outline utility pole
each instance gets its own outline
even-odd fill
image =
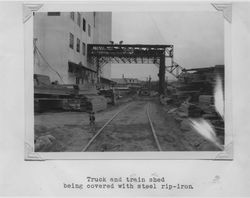
[[[149,93],[151,93],[151,77],[150,74],[148,79],[150,80],[148,81],[149,87]]]
[[[97,55],[97,66],[96,64],[97,68],[96,67],[97,74],[97,84],[100,84],[100,69],[99,58]]]
[[[164,53],[160,56],[160,60],[159,75],[158,73],[159,79],[159,92],[160,96],[162,93],[164,96],[165,92],[165,69],[166,71],[165,66],[165,55]]]

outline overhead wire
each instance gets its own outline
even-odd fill
[[[49,67],[49,68],[57,74],[64,85],[64,83],[63,78],[61,76],[58,71],[51,66],[42,54],[41,52],[35,44],[34,47],[35,53],[37,51],[40,56]]]
[[[166,41],[161,32],[156,22],[150,12],[147,12],[149,17],[153,23],[153,25],[154,25],[157,32],[161,39],[161,41],[165,42],[166,44]]]
[[[149,17],[153,23],[153,25],[154,25],[157,32],[160,37],[161,37],[162,41],[164,41],[166,44],[166,41],[161,32],[155,20],[151,14],[150,12],[147,12],[149,16]],[[179,68],[180,66],[181,70],[185,68],[183,68],[178,64],[178,63],[173,60],[173,64],[178,65]]]

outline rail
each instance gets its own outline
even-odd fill
[[[158,149],[160,151],[162,151],[162,149],[160,145],[159,141],[156,134],[152,121],[149,114],[149,104],[148,102],[147,111],[147,115],[150,125],[154,138],[155,141]]]
[[[100,134],[103,130],[114,118],[128,107],[131,103],[128,104],[119,111],[112,116],[111,119],[110,119],[103,125],[101,129],[99,129],[97,133],[92,137],[88,143],[82,150],[82,152],[85,152],[94,141]]]
[[[127,104],[125,107],[124,107],[121,109],[110,118],[97,132],[89,141],[86,146],[82,149],[82,152],[86,152],[87,150],[90,146],[103,131],[106,126],[116,117],[127,108],[128,108],[128,106],[132,103]],[[159,141],[157,137],[156,132],[153,125],[152,121],[149,114],[149,106],[150,106],[148,102],[146,110],[147,117],[150,125],[151,130],[153,134],[154,140],[157,146],[157,149],[160,151],[162,151],[162,149],[160,145]]]

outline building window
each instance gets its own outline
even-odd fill
[[[71,32],[70,34],[69,47],[73,49],[74,49],[74,36]]]
[[[74,22],[74,12],[70,12],[70,17]]]
[[[77,38],[77,42],[76,51],[79,52],[80,52],[80,39]]]
[[[96,12],[93,12],[94,22],[94,27],[95,29],[96,16]]]
[[[89,23],[88,26],[88,36],[91,37],[91,27]]]
[[[82,54],[85,55],[86,53],[86,45],[83,41],[82,46]]]
[[[86,29],[86,21],[83,17],[83,23],[82,21],[83,26],[83,30],[85,33]]]
[[[48,12],[48,16],[60,16],[60,12]]]
[[[77,12],[77,23],[80,28],[80,26],[81,16],[79,12]]]

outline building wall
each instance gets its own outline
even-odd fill
[[[94,17],[93,12],[82,13],[81,11],[80,15],[81,14],[80,28],[77,22],[77,14],[75,11],[75,18],[74,22],[70,17],[70,13],[63,13],[66,14],[65,18],[69,21],[65,24],[67,24],[67,30],[66,28],[67,34],[67,38],[66,40],[67,46],[64,48],[67,49],[66,54],[68,54],[68,60],[77,64],[81,62],[83,66],[90,67],[87,63],[87,44],[89,43],[93,43],[93,37]],[[74,36],[74,49],[69,48],[69,33],[72,33]],[[80,40],[80,53],[76,51],[77,38],[81,39]],[[75,77],[73,74],[69,73],[69,81],[73,83],[75,83]],[[86,23],[86,27],[85,32],[83,31],[82,26],[82,22],[83,18],[85,19]],[[86,43],[85,55],[82,54],[82,42]],[[89,38],[88,33],[88,23],[91,27],[91,35]]]
[[[101,13],[94,14],[97,16],[97,20],[95,23],[95,17],[93,12],[81,12],[80,27],[77,23],[77,12],[74,13],[74,22],[70,16],[70,12],[61,12],[59,16],[48,16],[48,12],[44,13],[35,13],[34,20],[34,39],[37,39],[36,45],[46,60],[53,68],[52,70],[43,59],[39,56],[35,55],[34,66],[34,73],[39,74],[48,75],[52,82],[56,80],[60,83],[71,84],[76,82],[76,78],[74,74],[68,72],[68,62],[70,61],[78,64],[81,62],[83,66],[88,67],[92,67],[87,64],[87,44],[94,43],[98,43],[111,38],[111,14]],[[74,47],[72,50],[69,46],[70,34],[71,32],[74,36]],[[79,38],[80,42],[80,52],[76,52],[77,38]],[[82,50],[82,43],[84,42],[86,46],[85,51],[85,55],[83,55]],[[111,72],[109,68],[105,70],[105,76],[110,76]],[[85,31],[83,31],[83,17],[86,22],[86,27]],[[91,36],[88,35],[88,24],[91,28]],[[55,71],[57,71],[63,79],[63,83],[60,78]],[[100,27],[107,24],[109,24],[109,27]],[[97,35],[101,36],[100,40]],[[102,31],[98,34],[97,31]]]
[[[68,78],[67,65],[64,63],[67,61],[67,57],[65,56],[66,52],[66,43],[68,43],[68,39],[66,39],[67,33],[65,30],[65,18],[61,16],[47,16],[47,13],[36,13],[34,17],[34,39],[37,39],[36,45],[43,56],[53,69],[59,72],[66,84]],[[37,55],[35,55],[34,73],[39,74],[48,75],[52,81],[58,80],[61,83],[60,79],[54,70],[53,71],[41,57]]]
[[[95,28],[94,35],[94,44],[109,44],[112,39],[112,13],[110,12],[95,12],[95,25],[94,30]],[[102,76],[109,79],[111,78],[111,63],[107,63],[102,69],[102,71],[101,76]]]

